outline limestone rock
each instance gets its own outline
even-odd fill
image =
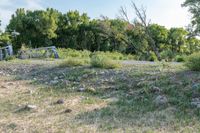
[[[158,106],[162,106],[167,105],[168,101],[167,97],[165,96],[160,95],[156,97],[154,101],[155,105]]]

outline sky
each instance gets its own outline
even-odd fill
[[[2,24],[1,29],[4,29],[9,22],[11,15],[15,12],[17,8],[24,8],[30,10],[44,10],[48,7],[51,7],[56,9],[64,13],[65,13],[70,10],[77,10],[81,12],[82,13],[84,12],[88,14],[92,19],[95,18],[100,18],[100,14],[106,16],[110,18],[115,18],[120,15],[119,14],[119,10],[121,6],[126,7],[129,17],[130,20],[133,20],[135,17],[133,9],[131,7],[131,0],[4,0],[0,0],[0,19]],[[181,7],[181,4],[185,1],[183,0],[132,0],[136,3],[138,7],[144,6],[147,10],[147,16],[151,21],[151,23],[157,23],[161,25],[168,27],[166,28],[177,27],[184,27],[188,25],[189,24],[191,15],[188,12],[186,8]]]

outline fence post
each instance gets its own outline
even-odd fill
[[[3,60],[3,53],[1,48],[0,51],[0,61]]]
[[[56,59],[60,58],[59,57],[58,52],[57,54],[56,47],[54,46],[52,46],[52,50]]]
[[[13,54],[13,49],[12,45],[8,45],[8,48],[9,56],[12,56]]]

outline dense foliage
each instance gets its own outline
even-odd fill
[[[194,34],[192,35],[200,35],[200,1],[198,0],[186,0],[183,5],[183,6],[188,7],[189,7],[189,10],[193,16],[192,17],[192,26],[193,26],[191,30],[192,30]]]
[[[90,19],[86,13],[81,14],[77,11],[70,11],[64,14],[52,8],[49,8],[45,10],[39,10],[31,11],[23,9],[19,9],[13,14],[9,24],[8,25],[5,33],[1,33],[0,37],[0,41],[4,43],[10,41],[10,37],[8,33],[12,34],[12,31],[16,31],[20,33],[20,35],[12,38],[12,42],[14,46],[15,50],[20,49],[22,45],[33,48],[38,47],[49,46],[54,45],[60,48],[70,48],[78,50],[99,51],[115,51],[128,54],[136,55],[138,59],[143,60],[152,60],[152,61],[164,59],[168,61],[175,59],[176,56],[188,55],[200,50],[200,42],[197,38],[189,36],[190,32],[182,28],[174,28],[168,29],[163,26],[156,24],[150,24],[146,27],[142,26],[141,22],[135,21],[131,23],[122,19],[110,19],[106,17],[102,16],[101,19]],[[148,34],[145,33],[148,31]]]
[[[0,29],[0,47],[5,45],[6,43],[10,42],[10,35],[7,33],[3,33]],[[0,21],[0,27],[1,25],[1,19]]]

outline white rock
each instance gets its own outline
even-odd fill
[[[35,105],[26,105],[26,107],[24,108],[28,109],[33,110],[37,109],[37,106]]]
[[[54,84],[56,84],[60,81],[56,80],[53,80],[49,83]]]
[[[166,96],[163,96],[159,95],[159,97],[158,95],[154,101],[157,106],[159,106],[166,105],[168,102],[168,100]]]
[[[79,88],[78,91],[80,92],[84,92],[85,90],[85,88]]]
[[[54,80],[58,80],[58,77],[54,77]]]

